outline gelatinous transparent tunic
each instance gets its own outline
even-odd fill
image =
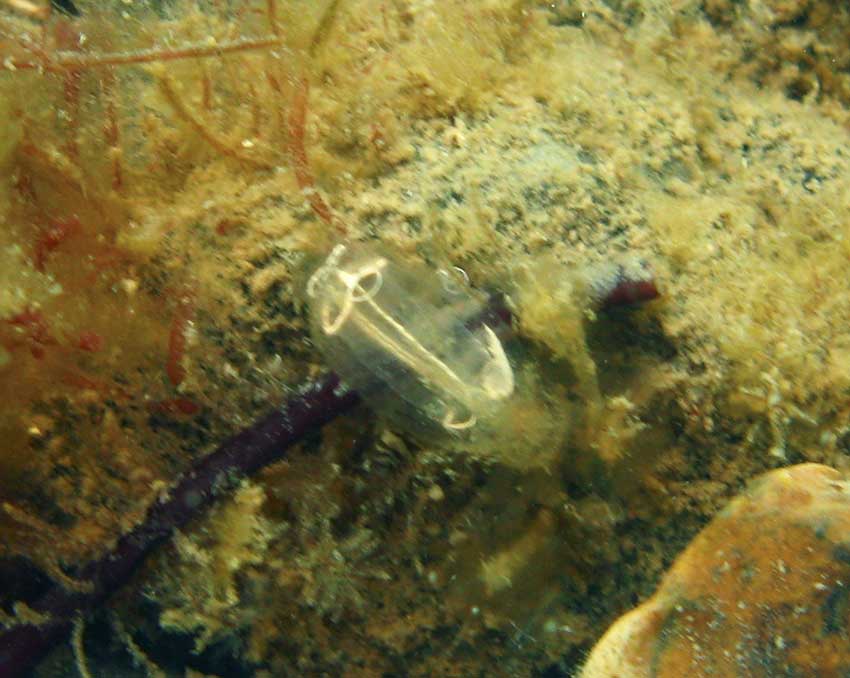
[[[423,266],[403,265],[362,245],[339,244],[310,279],[307,290],[310,298],[312,328],[331,368],[364,397],[376,402],[384,413],[405,419],[401,422],[418,429],[433,423],[453,433],[471,429],[483,418],[494,413],[498,405],[512,393],[514,386],[513,372],[494,327],[482,322],[485,303],[475,293],[444,272],[435,272]]]

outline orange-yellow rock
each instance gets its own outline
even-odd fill
[[[836,470],[813,463],[770,472],[753,482],[744,493],[735,499],[698,535],[676,561],[651,599],[618,620],[595,646],[580,678],[843,678],[850,675],[850,484]]]

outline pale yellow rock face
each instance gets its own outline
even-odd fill
[[[768,473],[753,482],[701,532],[675,562],[652,599],[620,618],[595,646],[580,678],[711,678],[804,676],[815,678],[846,676],[850,668],[850,483],[836,470],[818,464],[804,464]]]

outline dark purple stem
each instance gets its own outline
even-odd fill
[[[50,618],[41,626],[23,624],[0,633],[0,678],[21,678],[58,642],[65,637],[74,619],[95,609],[126,583],[151,551],[194,518],[222,492],[232,488],[237,479],[251,475],[284,457],[289,449],[309,433],[317,430],[335,418],[353,408],[359,401],[357,394],[342,387],[337,375],[329,374],[299,391],[282,407],[273,411],[247,429],[226,440],[214,451],[184,473],[165,497],[151,506],[142,522],[119,539],[114,549],[83,567],[77,574],[78,579],[91,583],[92,589],[86,592],[73,592],[55,584],[40,598],[29,606]]]
[[[608,310],[623,307],[633,307],[658,298],[660,293],[655,276],[648,262],[642,259],[632,256],[618,261],[614,261],[587,269],[585,275],[589,284],[588,289],[589,300],[594,307],[601,310]]]
[[[661,295],[653,279],[643,280],[622,277],[600,301],[600,308],[605,309],[610,309],[618,307],[633,306],[656,299]]]

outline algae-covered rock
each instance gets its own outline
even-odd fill
[[[850,484],[836,470],[818,464],[803,464],[770,472],[754,482],[706,527],[679,557],[652,598],[617,621],[593,650],[580,678],[653,678],[760,676],[844,676],[850,671],[850,636],[847,632],[850,570]]]

